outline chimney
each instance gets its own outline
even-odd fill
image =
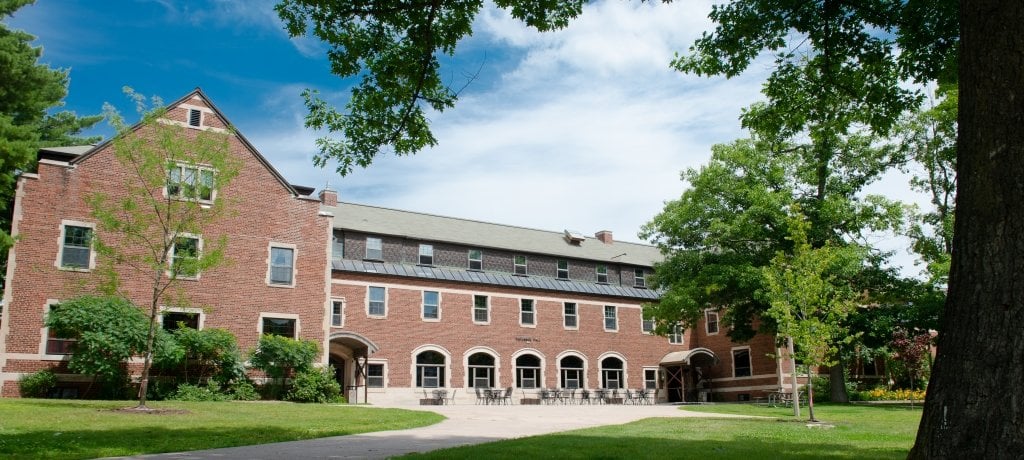
[[[338,195],[336,191],[330,188],[329,184],[320,192],[319,197],[320,200],[323,205],[332,207],[337,206],[338,202]]]
[[[604,244],[612,244],[614,240],[613,239],[613,235],[611,231],[605,230],[601,230],[603,231],[598,231],[594,236]]]

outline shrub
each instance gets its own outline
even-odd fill
[[[281,394],[286,394],[284,387],[284,379],[295,373],[300,373],[311,368],[319,352],[318,344],[311,340],[299,340],[278,336],[265,334],[261,337],[257,346],[251,355],[250,362],[253,367],[264,371],[271,378],[277,381],[278,385],[265,385],[264,394],[270,394],[274,400]]]
[[[47,369],[22,376],[18,382],[21,397],[41,398],[46,397],[49,393],[57,384],[57,379],[55,373],[51,370]]]
[[[214,382],[210,381],[204,386],[194,385],[186,383],[179,385],[177,389],[168,399],[182,401],[195,401],[199,402],[212,401],[224,401],[229,398],[220,392],[219,386]]]
[[[260,396],[253,385],[249,381],[241,380],[233,383],[230,388],[231,393],[230,395],[232,400],[247,401],[252,401],[259,400]]]
[[[328,403],[343,402],[340,385],[334,378],[335,372],[333,366],[327,366],[326,368],[305,370],[298,373],[293,380],[292,389],[286,394],[286,399],[297,402],[322,403]]]
[[[245,375],[235,336],[227,330],[214,328],[199,330],[188,328],[179,328],[173,332],[174,339],[183,350],[186,358],[184,362],[184,376],[187,381],[200,382],[212,378],[224,385]]]
[[[888,390],[884,388],[876,388],[871,390],[854,392],[851,396],[851,400],[862,401],[903,401],[908,400],[923,401],[927,393],[923,390],[912,390],[906,389],[892,390]]]

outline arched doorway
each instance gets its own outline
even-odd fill
[[[710,368],[718,364],[719,360],[711,350],[704,348],[697,348],[692,350],[673,352],[669,353],[663,357],[660,364],[663,370],[665,386],[665,397],[667,402],[674,403],[700,402],[702,397],[707,401],[712,390],[711,381],[707,376],[711,375]]]
[[[377,345],[362,335],[351,332],[337,332],[330,335],[329,340],[329,362],[335,369],[335,376],[340,385],[347,400],[354,403],[360,401],[359,389],[363,389],[362,402],[367,402],[366,381],[366,371],[367,359],[379,349]]]

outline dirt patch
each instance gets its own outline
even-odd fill
[[[189,414],[191,411],[180,409],[170,409],[150,408],[128,407],[123,408],[111,409],[107,411],[118,413],[125,413],[147,415],[176,415]]]

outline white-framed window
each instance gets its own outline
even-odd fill
[[[540,358],[533,354],[523,354],[515,358],[516,378],[516,387],[524,389],[531,389],[540,388],[543,381],[542,376],[542,367]]]
[[[416,355],[415,364],[416,362],[416,387],[423,388],[438,388],[444,385],[445,380],[446,362],[446,357],[439,352],[431,350],[426,350]]]
[[[646,288],[646,276],[644,270],[641,268],[635,268],[634,271],[634,283],[635,287],[642,288]]]
[[[175,199],[190,200],[197,200],[203,202],[213,201],[216,195],[214,175],[215,171],[208,167],[185,164],[172,163],[167,166],[168,172],[165,191],[167,197]]]
[[[472,249],[468,251],[468,270],[483,270],[483,255],[482,250]]]
[[[576,388],[586,388],[585,373],[585,364],[582,358],[574,355],[563,356],[559,361],[560,383],[561,388],[575,389]]]
[[[598,283],[608,283],[608,269],[607,265],[603,264],[596,264],[596,277]]]
[[[653,333],[655,325],[655,319],[646,317],[641,312],[641,325],[642,333],[647,334]]]
[[[295,245],[276,243],[269,243],[269,257],[267,283],[273,286],[279,286],[294,287],[295,265]]]
[[[51,328],[45,327],[43,350],[44,354],[58,356],[68,355],[72,354],[77,340],[76,338],[71,338],[58,336]],[[56,300],[48,300],[45,306],[45,311],[47,315],[59,309],[61,304]]]
[[[419,259],[418,263],[421,265],[433,265],[433,261],[434,255],[433,246],[429,244],[419,244]]]
[[[199,265],[199,259],[202,249],[202,241],[201,237],[194,235],[183,234],[174,238],[170,251],[170,273],[180,279],[198,279],[200,274]]]
[[[557,279],[568,280],[569,278],[569,264],[567,260],[557,260],[556,277]]]
[[[576,303],[572,302],[565,302],[563,305],[563,326],[567,329],[578,329],[578,307]]]
[[[202,127],[202,111],[197,109],[188,109],[188,118],[187,122],[188,126],[193,127]]]
[[[383,247],[381,238],[375,237],[367,237],[366,240],[365,259],[376,260],[383,260]]]
[[[281,313],[261,313],[260,318],[259,331],[261,335],[265,334],[282,336],[294,339],[298,337],[299,329],[299,320],[298,315]]]
[[[56,266],[61,269],[87,271],[95,268],[95,259],[92,247],[92,242],[95,230],[95,224],[68,220],[62,220],[61,225],[60,246]]]
[[[344,325],[345,299],[331,299],[331,327],[343,327]]]
[[[368,388],[386,388],[386,363],[382,362],[369,362],[366,366],[366,384]]]
[[[602,388],[611,389],[615,389],[624,388],[626,384],[624,377],[624,364],[622,360],[614,356],[609,356],[601,359],[601,380]]]
[[[607,331],[617,331],[617,306],[606,305],[604,308],[604,329]]]
[[[749,347],[732,348],[733,368],[733,377],[746,377],[752,375],[752,371],[750,351]]]
[[[480,324],[489,324],[489,300],[488,296],[482,295],[474,295],[473,316],[473,322]]]
[[[488,353],[482,352],[476,352],[467,357],[467,386],[474,388],[494,388],[496,380],[496,372],[495,357]]]
[[[536,326],[536,318],[535,303],[533,299],[520,299],[520,326]]]
[[[527,275],[527,257],[524,255],[514,255],[514,274],[519,275]]]
[[[668,337],[669,343],[675,345],[679,345],[683,344],[684,336],[684,332],[683,328],[681,324],[677,322],[673,325],[672,329],[669,333]]]
[[[173,331],[183,327],[198,330],[203,329],[204,315],[203,309],[197,308],[169,307],[165,307],[161,309],[159,320],[164,330],[169,331]]]
[[[385,317],[387,313],[386,287],[370,286],[368,287],[367,306],[367,315],[371,317]]]
[[[705,311],[706,317],[706,331],[708,335],[714,335],[718,334],[719,330],[719,316],[717,312],[713,311]]]
[[[423,291],[422,296],[422,301],[421,318],[424,320],[439,320],[441,313],[440,302],[441,304],[440,293],[436,291]]]
[[[644,368],[644,388],[648,390],[653,390],[657,389],[658,385],[658,372],[657,368]]]

